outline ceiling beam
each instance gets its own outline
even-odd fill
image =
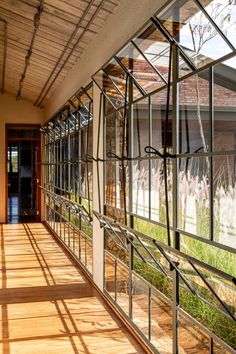
[[[7,51],[7,39],[8,25],[6,20],[0,18],[0,22],[4,23],[3,24],[4,30],[4,43],[3,58],[3,62],[2,79],[2,84],[1,91],[3,95],[5,91],[5,75],[6,69]]]

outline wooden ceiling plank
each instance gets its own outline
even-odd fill
[[[1,8],[3,8],[8,11],[16,15],[20,15],[22,17],[32,21],[32,23],[34,18],[35,12],[35,10],[30,6],[21,2],[22,1],[14,1],[14,2],[6,0],[1,0]]]
[[[26,30],[26,28],[22,28],[21,26],[15,26],[13,29],[13,26],[8,26],[8,38],[14,39],[15,41],[20,43],[22,41],[21,40],[26,42],[27,43],[23,43],[28,46],[30,42],[32,36],[32,32]],[[47,45],[56,50],[61,51],[66,47],[62,44],[58,44],[52,41],[49,35],[46,39],[42,32],[40,34],[40,31],[37,35],[37,42],[41,43],[45,43],[45,45]],[[0,31],[0,38],[4,36],[4,32]],[[78,52],[76,49],[75,54],[75,56],[77,52]],[[17,33],[17,35],[14,34]],[[72,47],[71,45],[70,48]]]
[[[83,27],[87,25],[100,4],[102,0],[95,0],[94,5],[90,9],[84,19],[72,42],[66,50],[67,43],[79,20],[90,2],[90,0],[72,0],[69,2],[66,0],[45,0],[44,9],[40,21],[40,25],[37,34],[33,51],[22,91],[24,96],[31,102],[36,99],[62,53],[65,49],[65,53],[51,80],[56,79],[53,85],[45,97],[43,103],[47,102],[49,98],[53,95],[58,85],[63,82],[64,78],[78,60],[96,34],[99,32],[105,21],[114,10],[120,0],[107,0],[96,15],[88,30],[84,33]],[[29,46],[34,28],[34,16],[39,5],[39,0],[1,0],[0,5],[0,10],[1,14],[7,21],[9,25],[9,29],[8,34],[9,38],[8,43],[7,76],[6,89],[11,91],[17,93],[19,86],[19,82],[25,63],[25,59]],[[83,33],[83,34],[80,41],[64,67],[57,77],[57,73],[75,44]],[[2,31],[0,31],[0,42],[3,37]],[[0,44],[0,56],[3,49]]]
[[[9,26],[14,26],[12,27],[17,29],[18,25],[26,31],[32,33],[33,27],[33,22],[25,19],[18,15],[15,15],[7,11],[0,6],[1,14],[2,17],[8,22]],[[40,26],[39,29],[44,35],[50,35],[50,36],[54,41],[56,40],[65,46],[68,41],[68,35],[64,33],[59,33],[54,29],[53,31],[50,27],[44,26],[45,27]]]

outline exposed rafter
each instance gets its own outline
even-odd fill
[[[59,65],[61,60],[66,52],[67,46],[65,49],[60,58],[60,59],[54,68],[52,72],[44,86],[38,98],[34,104],[39,106],[39,107],[43,104],[44,100],[54,84],[63,69],[81,40],[90,26],[92,24],[98,13],[100,11],[106,0],[102,0],[88,23],[83,30],[81,34],[64,60],[54,78],[52,78]],[[89,3],[89,4],[85,11],[84,15],[78,23],[82,23],[88,11],[95,1],[93,0]],[[69,40],[68,44],[70,44],[72,40]]]
[[[41,106],[45,106],[48,100],[58,85],[60,85],[65,77],[82,55],[91,41],[98,33],[109,16],[113,14],[120,0],[71,0],[70,2],[58,0],[44,0],[43,7],[43,13],[39,12],[41,0],[25,0],[21,1],[1,0],[0,5],[1,18],[7,22],[7,65],[3,71],[5,80],[3,82],[4,90],[15,95],[16,99],[24,98],[34,103],[38,100]],[[2,24],[0,24],[0,63],[1,67],[0,90],[2,90],[2,71],[4,52],[5,54],[4,40],[5,36]],[[39,17],[40,25],[37,29],[37,17]]]
[[[33,49],[36,37],[40,22],[41,15],[43,11],[43,6],[44,0],[40,0],[40,4],[34,16],[34,29],[31,41],[30,46],[28,50],[27,54],[25,57],[25,64],[23,73],[19,82],[19,90],[16,97],[16,100],[20,100],[22,97],[21,98],[22,93],[23,85],[25,78],[28,66],[29,66],[31,57],[33,53]]]
[[[7,39],[8,25],[6,20],[0,18],[0,22],[3,23],[4,31],[4,42],[3,59],[2,77],[2,82],[1,91],[3,95],[5,91],[5,75],[6,69],[7,51]]]

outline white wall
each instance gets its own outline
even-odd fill
[[[100,228],[100,224],[96,217],[93,217],[93,279],[97,286],[103,291],[104,258],[104,230]],[[104,197],[102,192],[104,183],[103,172],[103,163],[99,162],[97,167],[97,162],[93,161],[93,210],[100,212],[99,207],[99,203],[101,207],[104,203]],[[97,153],[98,133],[100,138],[100,142],[104,141],[103,140],[103,132],[102,128],[99,135],[99,121],[98,117],[100,102],[100,90],[94,83],[93,88],[93,120],[94,118],[93,127],[93,155],[96,157]],[[100,143],[99,148],[99,157],[103,159],[103,144]],[[98,188],[98,178],[97,173],[99,169],[99,182],[100,184]],[[101,128],[103,125],[103,119],[101,119],[100,126]],[[101,199],[99,201],[99,189],[101,193],[100,196]]]
[[[55,93],[50,99],[45,108],[45,113],[47,120],[82,86],[84,86],[89,83],[93,74],[112,56],[126,43],[128,39],[136,33],[144,24],[164,3],[169,2],[165,0],[121,0],[114,14],[109,17],[102,30],[94,39],[90,44],[86,51],[76,65],[66,77],[62,84],[57,89]]]
[[[33,106],[33,104],[26,101],[16,101],[15,96],[7,94],[3,94],[5,95],[0,95],[0,147],[0,184],[1,188],[0,209],[0,223],[5,222],[5,174],[6,168],[5,161],[6,155],[5,128],[6,124],[14,123],[25,124],[41,124],[44,119],[44,112],[40,109]]]

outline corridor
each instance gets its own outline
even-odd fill
[[[79,269],[70,260],[43,225],[38,223],[24,224],[1,225],[1,288],[0,292],[1,312],[1,331],[0,352],[4,354],[64,353],[68,354],[111,353],[145,353],[141,347],[108,306]]]

